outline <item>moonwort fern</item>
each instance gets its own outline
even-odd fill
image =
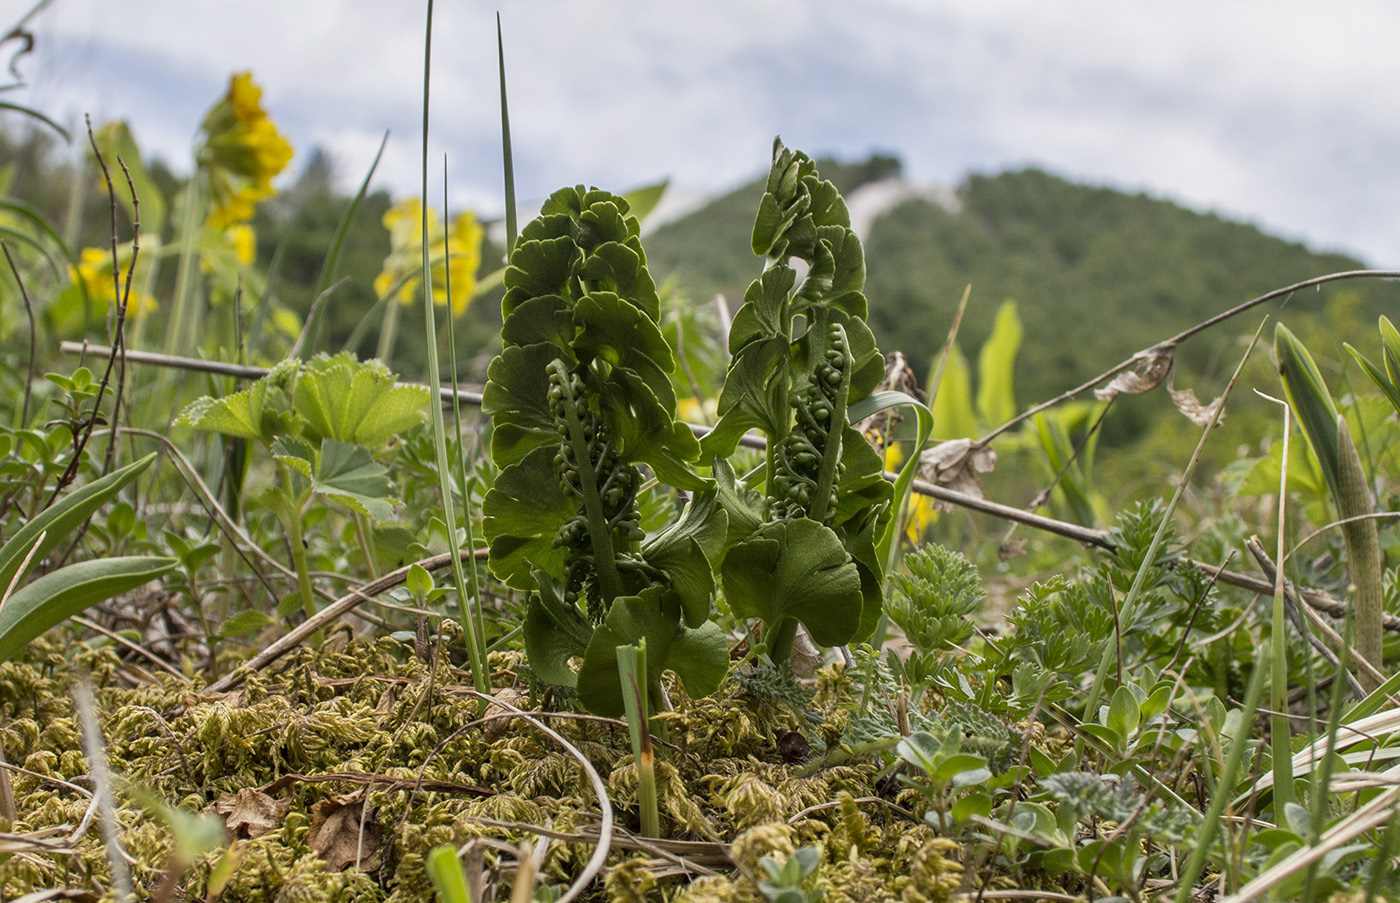
[[[659,300],[627,201],[606,192],[578,187],[557,191],[522,232],[504,276],[502,351],[489,367],[483,409],[493,420],[492,456],[502,470],[482,504],[492,572],[510,586],[530,593],[523,635],[532,671],[547,682],[577,689],[581,703],[598,714],[621,715],[624,705],[614,650],[645,638],[648,651],[647,676],[653,698],[659,698],[662,671],[673,670],[695,696],[714,691],[727,673],[728,654],[722,633],[709,619],[715,587],[714,571],[727,529],[727,513],[716,504],[716,486],[690,469],[701,448],[687,426],[676,419],[676,400],[669,377],[676,361],[658,326]],[[650,538],[640,527],[638,496],[645,468],[660,482],[693,494],[675,525]]]
[[[721,461],[714,468],[731,522],[752,525],[727,552],[722,571],[725,596],[734,614],[763,620],[767,647],[774,662],[788,658],[799,621],[821,645],[839,645],[870,634],[880,616],[883,564],[877,548],[889,523],[893,490],[884,480],[881,458],[851,423],[874,412],[871,395],[884,373],[884,362],[866,321],[864,254],[837,188],[820,178],[812,160],[775,142],[772,166],[753,231],[752,249],[767,260],[764,274],[750,285],[730,331],[731,361],[719,402],[720,421],[703,442],[704,460],[728,457],[748,429],[762,430],[769,444],[765,465],[749,485],[739,485]]]

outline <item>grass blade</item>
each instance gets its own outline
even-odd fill
[[[506,251],[507,259],[514,248],[518,232],[512,148],[509,121],[503,41],[499,12],[497,18],[499,71],[504,177],[504,198],[507,236]]]
[[[455,547],[457,522],[451,484],[451,470],[447,450],[446,431],[441,402],[441,381],[438,356],[430,246],[428,240],[428,208],[425,202],[421,207],[423,240],[422,247],[423,295],[428,382],[433,398],[430,409],[434,440],[435,460],[448,544]],[[490,685],[484,647],[478,641],[484,633],[471,607],[467,581],[460,555],[453,555],[452,569],[475,688],[479,692],[489,695]],[[429,118],[433,0],[428,0],[425,27],[421,158],[422,198],[427,199]]]
[[[371,181],[386,148],[389,133],[386,129],[375,157],[356,194],[339,222],[312,296],[319,301],[330,287],[350,225],[367,193]],[[308,322],[304,324],[303,333],[308,339],[300,349],[299,358],[309,360],[319,342],[319,330],[324,318],[322,303],[313,305]]]

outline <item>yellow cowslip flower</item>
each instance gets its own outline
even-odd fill
[[[89,247],[82,249],[77,266],[68,268],[71,282],[84,286],[89,297],[93,300],[109,306],[116,304],[117,289],[113,279],[112,258],[110,250]],[[144,267],[138,256],[138,266],[126,304],[126,317],[133,318],[152,313],[159,308],[158,302],[153,296],[139,288]],[[130,265],[132,250],[128,243],[117,251],[121,269],[119,275],[122,292],[126,287],[126,268]]]
[[[197,162],[208,178],[213,209],[209,217],[209,226],[219,228],[249,220],[257,202],[275,193],[270,181],[285,169],[294,154],[292,148],[267,114],[261,103],[261,88],[253,82],[250,72],[232,75],[227,93],[206,115],[201,126],[202,139],[196,156]]]
[[[215,272],[215,263],[222,263],[223,267],[230,270],[251,265],[255,261],[256,251],[256,232],[250,224],[242,223],[219,230],[208,228],[200,243],[200,263],[201,271],[207,274]],[[234,266],[230,267],[230,261]]]
[[[937,519],[938,515],[933,498],[911,491],[905,515],[904,536],[911,545],[918,545],[929,528]],[[893,443],[885,449],[884,466],[887,471],[897,472],[903,460],[903,452],[899,443]]]
[[[439,305],[447,304],[447,275],[451,277],[451,308],[454,316],[461,316],[476,290],[476,274],[480,264],[484,230],[470,210],[454,219],[450,235],[446,234],[440,216],[430,207],[427,211],[428,239],[434,302]],[[421,282],[424,212],[420,198],[410,198],[395,205],[384,214],[383,223],[390,234],[390,254],[385,258],[384,269],[375,280],[374,289],[381,298],[391,294],[404,304],[410,304],[416,298]]]

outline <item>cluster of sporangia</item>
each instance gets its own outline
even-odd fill
[[[614,555],[644,539],[634,498],[641,481],[635,466],[621,462],[606,423],[586,405],[582,378],[556,359],[549,367],[548,404],[561,440],[553,462],[563,491],[578,502],[578,512],[557,530],[552,543],[570,550],[565,590],[567,601],[576,602],[580,592],[590,587],[596,591],[586,593],[588,613],[593,624],[601,623],[607,612],[601,596],[589,579],[595,567],[594,544],[589,529],[587,494],[595,492],[610,533]],[[587,460],[580,466],[579,443]]]
[[[833,324],[829,331],[827,348],[804,392],[795,398],[796,422],[793,430],[780,444],[774,481],[775,497],[769,513],[775,521],[816,514],[815,518],[829,527],[836,511],[836,490],[844,465],[838,462],[827,480],[828,500],[819,507],[813,494],[820,491],[821,473],[834,413],[844,414],[845,404],[843,385],[850,366],[845,333],[841,326]],[[837,423],[838,436],[843,424]]]

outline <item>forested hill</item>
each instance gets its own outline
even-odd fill
[[[1338,254],[1318,254],[1247,225],[1143,195],[1078,184],[1031,169],[967,178],[952,201],[916,197],[891,207],[864,230],[872,324],[884,350],[902,349],[922,374],[946,336],[958,298],[970,282],[973,292],[958,344],[974,352],[988,332],[996,310],[1005,299],[1017,300],[1026,335],[1017,367],[1018,398],[1024,403],[1042,400],[1199,321],[1266,291],[1325,273],[1361,268],[1361,262]],[[649,259],[657,277],[677,276],[684,292],[697,301],[722,292],[735,307],[761,266],[748,249],[747,236],[763,186],[756,181],[683,218],[664,225],[646,238]],[[1382,310],[1380,298],[1395,291],[1382,283],[1354,281],[1291,300],[1287,317],[1320,314],[1338,292],[1356,293],[1368,315]],[[859,165],[818,164],[856,206],[862,188],[898,174],[898,162],[878,157]],[[1251,333],[1259,322],[1256,313],[1183,346],[1180,363],[1198,374],[1241,333]]]

